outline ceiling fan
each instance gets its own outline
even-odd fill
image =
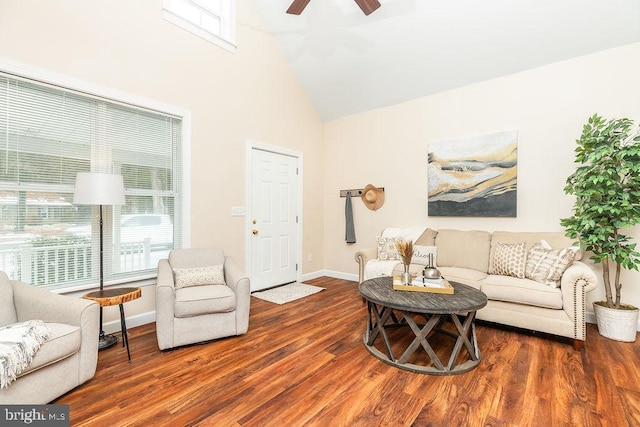
[[[354,0],[362,10],[365,15],[369,15],[379,7],[382,6],[378,0]],[[300,15],[304,9],[308,4],[311,0],[294,0],[286,12],[289,14]]]

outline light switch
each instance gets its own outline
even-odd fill
[[[244,207],[232,207],[231,210],[231,215],[234,216],[245,216],[246,214],[246,208]]]

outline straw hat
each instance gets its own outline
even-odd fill
[[[383,189],[380,189],[370,184],[369,184],[363,189],[362,193],[361,198],[366,207],[372,210],[376,210],[380,208],[384,204],[385,198],[385,194]]]

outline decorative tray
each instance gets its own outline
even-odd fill
[[[393,276],[393,289],[396,290],[419,292],[450,294],[454,294],[454,289],[448,281],[442,277],[439,279],[424,279],[424,283],[422,277],[418,277],[414,278],[411,284],[401,284],[399,276]]]

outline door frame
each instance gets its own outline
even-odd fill
[[[297,263],[296,280],[302,282],[303,236],[303,157],[302,152],[249,139],[246,142],[246,156],[245,198],[247,205],[245,220],[245,264],[247,273],[251,280],[252,264],[251,253],[252,235],[251,231],[253,227],[252,220],[252,214],[253,210],[251,204],[252,199],[251,186],[253,175],[252,164],[253,166],[253,155],[255,150],[265,151],[277,154],[296,158],[298,171],[296,186],[297,208],[298,214],[296,248],[297,254],[296,265]]]

